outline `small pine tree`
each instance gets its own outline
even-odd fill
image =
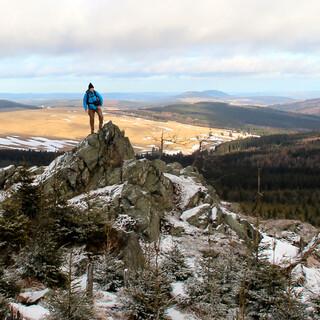
[[[19,204],[16,201],[15,197],[11,197],[6,199],[2,205],[3,209],[3,213],[0,216],[0,249],[4,258],[5,252],[10,256],[10,254],[19,250],[21,246],[24,246],[30,236],[30,229],[31,223],[30,219],[21,212]]]
[[[40,204],[41,200],[40,187],[38,184],[34,184],[30,171],[27,170],[24,166],[20,171],[19,184],[20,184],[14,197],[19,202],[21,212],[25,215],[30,218],[35,218],[39,214],[40,210]]]
[[[255,238],[248,247],[249,251],[247,256],[246,269],[244,273],[245,276],[242,280],[242,285],[239,291],[239,300],[241,319],[248,319],[298,319],[304,319],[302,306],[296,297],[294,297],[294,291],[291,277],[279,266],[270,263],[266,256],[265,251],[269,246],[262,246]]]
[[[123,278],[124,270],[124,265],[123,261],[119,259],[116,255],[111,253],[110,250],[106,250],[104,254],[95,261],[95,265],[94,278],[95,280],[100,286],[103,290],[114,292],[116,291],[124,285],[124,276]]]
[[[188,267],[185,261],[185,258],[182,253],[177,244],[174,244],[174,245],[170,251],[165,255],[165,259],[163,263],[162,264],[162,270],[174,281],[183,281],[190,277],[192,273],[190,269]]]
[[[2,295],[6,297],[15,297],[15,296],[20,290],[19,286],[17,285],[18,277],[15,271],[16,270],[8,269],[3,268],[5,267],[0,266],[0,295]]]
[[[169,279],[160,267],[159,262],[160,249],[158,244],[154,244],[154,260],[150,259],[150,252],[146,254],[148,258],[143,269],[131,273],[129,277],[127,289],[125,288],[122,300],[129,314],[130,319],[137,320],[141,320],[145,319],[152,320],[166,319],[164,315],[166,308],[170,305],[172,300],[170,294],[171,288]]]
[[[41,189],[39,185],[34,184],[30,173],[24,166],[19,172],[18,187],[16,191],[12,193],[12,195],[6,199],[2,205],[3,209],[3,213],[0,218],[0,249],[6,249],[9,260],[11,253],[16,252],[27,243],[28,239],[32,238],[32,226],[37,224],[33,220],[41,213]]]
[[[248,276],[246,284],[247,291],[246,298],[246,313],[249,319],[267,319],[275,310],[281,299],[282,293],[285,289],[285,280],[280,267],[272,265],[265,261],[259,261],[256,265],[252,266],[247,274]]]
[[[63,252],[54,239],[54,236],[50,233],[44,233],[40,230],[33,241],[28,243],[19,253],[16,258],[15,264],[19,274],[23,278],[35,278],[50,286],[63,284],[64,279],[60,269],[62,262],[62,256]]]
[[[300,296],[295,289],[296,284],[292,276],[292,272],[290,269],[285,276],[286,283],[286,287],[278,299],[277,304],[272,313],[273,319],[278,320],[286,319],[295,320],[304,320],[308,319],[305,303],[304,305],[301,301]]]
[[[49,304],[50,315],[47,320],[92,320],[96,318],[94,313],[92,304],[84,292],[82,292],[80,288],[79,283],[75,281],[73,274],[73,256],[72,251],[69,256],[68,268],[68,272],[66,286],[67,286],[66,290],[57,290],[51,298],[50,297]]]
[[[187,290],[190,300],[191,309],[198,315],[204,319],[210,319],[214,313],[216,319],[227,319],[225,318],[231,314],[236,307],[236,293],[240,284],[241,265],[240,261],[234,262],[232,255],[227,256],[221,254],[217,256],[211,254],[207,257],[201,258],[198,266],[197,267],[197,276],[192,278],[187,281]]]

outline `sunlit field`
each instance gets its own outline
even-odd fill
[[[6,112],[0,112],[0,119],[1,125],[0,129],[1,143],[1,147],[6,146],[6,139],[17,139],[15,141],[32,139],[34,137],[39,137],[57,140],[72,140],[79,141],[89,134],[89,121],[88,116],[81,108],[77,109],[73,108],[53,108],[51,109],[29,110]],[[121,115],[117,115],[104,112],[104,123],[110,120],[121,128],[129,138],[134,147],[137,152],[150,150],[154,147],[159,147],[162,133],[163,131],[165,150],[172,152],[182,151],[187,154],[199,147],[199,141],[210,134],[218,141],[224,141],[237,138],[243,136],[239,133],[230,133],[230,130],[217,129],[183,124],[171,121],[167,122],[161,122]],[[67,149],[72,146],[66,145],[58,149]],[[96,116],[96,131],[98,127],[98,119]],[[15,145],[8,144],[9,147],[15,147]]]

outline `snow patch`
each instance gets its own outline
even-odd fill
[[[199,206],[198,206],[183,212],[181,216],[179,217],[184,221],[186,221],[192,217],[198,214],[201,209],[205,208],[209,208],[211,206],[208,204],[203,204]]]
[[[294,261],[297,257],[299,253],[299,248],[295,246],[288,242],[289,241],[274,238],[262,233],[263,238],[260,243],[261,248],[266,247],[264,253],[267,257],[268,261],[273,264],[285,265]]]
[[[104,309],[108,309],[113,307],[117,305],[117,295],[113,293],[105,291],[98,291],[96,295],[95,296],[96,301],[95,302],[96,307]]]
[[[137,221],[132,217],[126,214],[120,214],[116,219],[116,220],[113,225],[114,228],[118,230],[125,231],[123,232],[129,233],[133,231],[137,223]]]
[[[167,216],[166,219],[174,228],[183,228],[186,234],[190,235],[194,235],[198,233],[199,231],[200,230],[196,227],[191,225],[187,222],[181,220],[174,216]]]
[[[303,264],[299,264],[293,269],[293,273],[295,277],[302,277],[303,281],[303,291],[304,293],[303,298],[305,299],[309,297],[310,296],[319,295],[320,293],[320,270],[316,268],[312,268],[301,265]]]
[[[0,203],[4,201],[7,197],[8,196],[7,192],[0,190]]]
[[[23,150],[42,150],[54,152],[54,151],[61,150],[66,148],[70,148],[76,145],[79,142],[72,140],[68,140],[60,139],[62,140],[43,138],[45,137],[36,137],[24,138],[17,136],[8,136],[0,138],[0,147],[6,148],[7,147],[12,147]]]
[[[190,314],[180,312],[175,306],[168,309],[167,309],[166,313],[171,319],[172,320],[195,320],[198,318],[196,318]]]
[[[10,303],[11,307],[17,312],[18,312],[22,315],[24,320],[41,320],[45,319],[45,317],[49,315],[49,311],[45,308],[39,305],[24,306],[24,305],[17,303]]]
[[[68,201],[69,204],[78,208],[81,210],[86,210],[87,208],[87,201],[91,199],[95,199],[95,201],[101,200],[106,203],[108,203],[118,196],[121,196],[121,193],[123,189],[124,184],[119,184],[121,185],[114,185],[108,186],[91,191],[87,194],[82,194],[72,198]]]
[[[172,293],[174,297],[178,297],[176,296],[183,297],[187,297],[188,295],[186,293],[184,286],[184,282],[179,281],[171,284],[172,289]]]
[[[211,220],[214,221],[218,218],[217,217],[218,209],[215,207],[213,207],[211,211]]]

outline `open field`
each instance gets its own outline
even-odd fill
[[[26,110],[7,112],[0,112],[0,134],[2,147],[6,146],[6,141],[10,142],[12,147],[21,140],[26,142],[26,146],[32,147],[35,136],[39,141],[39,137],[55,140],[81,140],[89,133],[89,122],[88,116],[82,109],[68,108],[51,108],[53,109]],[[107,112],[103,114],[105,122],[111,120],[123,130],[130,139],[137,152],[142,151],[151,150],[153,146],[159,147],[162,132],[164,133],[165,143],[165,149],[170,152],[182,151],[188,153],[197,148],[199,144],[198,140],[207,135],[211,131],[211,140],[213,144],[234,139],[242,135],[238,133],[233,133],[231,138],[230,130],[216,129],[185,124],[172,121],[162,122],[127,116],[111,114]],[[96,129],[99,121],[96,117]],[[65,145],[64,149],[69,148]]]

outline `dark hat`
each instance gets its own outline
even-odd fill
[[[88,86],[88,89],[94,88],[93,84],[90,82]]]

